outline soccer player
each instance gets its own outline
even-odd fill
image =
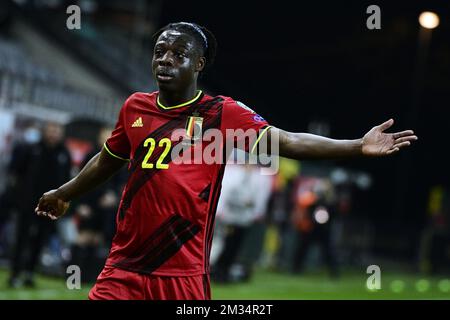
[[[214,226],[214,221],[225,163],[179,163],[174,160],[172,150],[181,143],[190,142],[186,148],[206,148],[197,142],[208,129],[216,129],[225,134],[227,130],[255,130],[260,134],[254,139],[245,139],[238,135],[234,141],[243,140],[242,149],[251,153],[264,134],[269,140],[279,136],[279,155],[295,159],[314,158],[337,158],[359,156],[384,156],[393,154],[417,139],[411,130],[394,133],[383,132],[394,124],[392,119],[374,127],[361,138],[353,140],[336,140],[305,133],[293,133],[269,126],[265,120],[243,104],[229,97],[221,96],[212,97],[197,89],[197,80],[201,72],[211,65],[216,53],[217,43],[212,33],[204,27],[191,23],[179,22],[169,24],[156,33],[152,64],[152,68],[159,90],[151,93],[134,93],[125,102],[120,111],[116,127],[100,152],[90,160],[77,176],[57,189],[49,191],[41,197],[35,210],[37,214],[56,219],[63,215],[69,206],[70,201],[99,185],[119,170],[124,164],[128,164],[130,175],[122,195],[117,214],[117,229],[108,258],[103,269],[89,295],[89,299],[210,299],[209,266],[209,256]],[[172,132],[183,129],[188,139],[179,140],[172,138]]]

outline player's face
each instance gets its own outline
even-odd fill
[[[44,129],[44,139],[47,144],[51,146],[57,145],[59,143],[63,140],[64,132],[64,130],[62,126],[56,123],[47,123]]]
[[[152,68],[154,76],[160,89],[171,90],[181,90],[192,85],[197,80],[198,72],[203,69],[204,61],[200,56],[195,46],[195,40],[189,35],[173,30],[167,30],[160,35],[155,45],[152,62]]]

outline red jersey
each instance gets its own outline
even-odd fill
[[[117,229],[106,265],[112,266],[136,272],[164,276],[192,276],[209,273],[209,257],[213,234],[215,215],[220,193],[225,161],[218,163],[177,163],[171,151],[181,143],[190,142],[184,150],[199,148],[203,152],[209,144],[193,141],[210,129],[220,130],[224,138],[220,143],[224,150],[227,129],[252,129],[260,134],[256,138],[244,139],[244,149],[250,152],[269,127],[265,120],[241,103],[224,96],[211,97],[199,91],[196,97],[190,101],[173,107],[163,106],[158,100],[158,92],[148,93],[134,93],[127,99],[122,108],[115,128],[105,145],[105,149],[113,156],[129,161],[129,179],[123,191],[117,215]],[[173,138],[172,133],[180,128],[189,139],[183,142],[179,139]],[[233,138],[235,142],[240,140],[239,135]]]

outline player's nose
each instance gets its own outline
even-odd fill
[[[165,54],[161,56],[158,60],[158,64],[162,66],[173,65],[173,58],[171,53],[170,52],[166,52]]]

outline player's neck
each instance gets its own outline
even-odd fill
[[[191,87],[190,87],[185,90],[174,91],[160,90],[159,91],[159,101],[162,105],[167,106],[172,106],[181,104],[191,100],[197,95],[197,86],[195,85]]]

